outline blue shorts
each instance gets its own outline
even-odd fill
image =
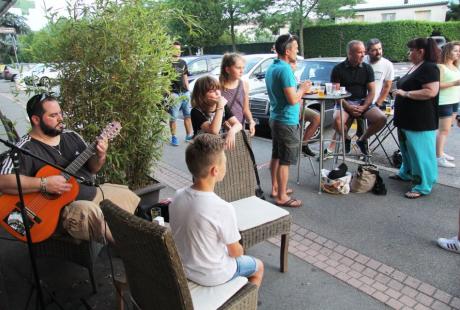
[[[438,108],[439,117],[442,118],[446,117],[450,117],[455,113],[457,113],[459,105],[459,103],[457,103],[453,104],[439,105]]]
[[[363,100],[348,100],[348,103],[352,105],[360,105],[365,101]],[[372,103],[368,108],[363,114],[372,109],[377,107],[375,103]],[[339,111],[340,109],[340,104],[336,103],[334,107],[334,111]]]
[[[249,277],[254,274],[257,270],[257,264],[255,258],[245,255],[243,255],[236,258],[237,268],[236,272],[232,278],[233,279],[239,276],[245,277]]]
[[[171,117],[170,116],[170,121],[173,122],[179,117],[179,112],[182,111],[184,119],[185,118],[190,118],[191,113],[190,94],[189,92],[186,92],[182,93],[171,93],[171,97],[175,99],[180,97],[180,99],[175,105],[170,107],[168,111]]]

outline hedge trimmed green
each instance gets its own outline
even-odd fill
[[[379,38],[382,42],[384,46],[384,56],[394,61],[407,61],[407,52],[406,43],[410,40],[416,37],[428,37],[432,35],[444,35],[448,41],[460,40],[460,22],[434,22],[412,21],[391,21],[393,22],[371,23],[354,23],[312,26],[304,28],[304,37],[305,57],[334,56],[346,56],[346,43],[354,39],[361,40],[365,42],[372,38]]]

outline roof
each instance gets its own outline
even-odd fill
[[[0,16],[4,15],[8,10],[17,0],[0,0]]]
[[[407,4],[404,4],[404,0],[387,0],[385,1],[379,1],[378,4],[374,3],[368,3],[371,1],[367,1],[367,3],[358,4],[353,6],[353,10],[358,12],[369,11],[376,11],[394,9],[414,8],[432,6],[439,6],[448,5],[449,1],[445,0],[409,0]],[[341,8],[341,10],[350,9],[350,6],[346,6]]]

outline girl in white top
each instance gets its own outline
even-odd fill
[[[441,56],[441,63],[438,65],[440,70],[440,82],[439,105],[439,128],[436,143],[436,151],[438,166],[452,168],[456,166],[453,162],[455,158],[445,153],[444,150],[446,139],[450,131],[451,125],[457,114],[458,107],[460,100],[460,71],[459,67],[460,63],[460,41],[455,41],[446,44],[443,48]]]

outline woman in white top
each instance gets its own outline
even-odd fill
[[[440,70],[440,82],[439,105],[439,128],[436,141],[436,151],[438,166],[443,167],[452,168],[456,166],[453,162],[455,158],[449,155],[444,152],[444,147],[453,121],[456,117],[460,100],[460,71],[459,67],[460,63],[460,41],[455,41],[446,44],[443,48],[441,56],[441,63],[438,65]]]

